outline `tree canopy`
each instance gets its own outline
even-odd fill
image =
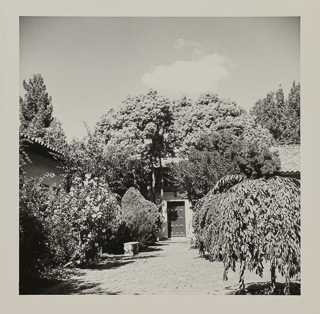
[[[195,104],[183,98],[174,104],[175,129],[178,134],[181,161],[175,164],[171,164],[171,168],[179,184],[180,192],[186,192],[190,200],[197,200],[208,193],[220,178],[228,174],[237,174],[241,173],[250,178],[268,177],[278,169],[280,165],[276,153],[271,153],[268,149],[272,143],[273,139],[269,131],[259,125],[251,115],[247,113],[235,103],[228,100],[220,100],[217,95],[207,94],[201,96]]]
[[[106,144],[106,151],[127,152],[125,165],[130,167],[136,183],[139,187],[137,180],[141,173],[151,175],[150,184],[154,196],[155,184],[155,177],[154,170],[157,165],[161,168],[162,158],[174,155],[174,140],[173,117],[170,101],[167,97],[159,96],[156,91],[151,90],[147,93],[129,97],[123,102],[118,111],[111,110],[105,115],[101,119],[96,126],[95,134],[101,136]]]
[[[285,100],[283,91],[281,87],[275,92],[269,92],[265,97],[258,100],[251,111],[252,114],[256,116],[258,123],[269,130],[278,144],[300,144],[300,84],[294,82],[287,98]]]
[[[175,128],[179,142],[177,144],[181,147],[180,150],[184,152],[186,151],[197,142],[200,133],[209,134],[220,127],[223,127],[223,123],[230,121],[234,118],[242,116],[245,112],[242,108],[239,107],[236,103],[229,100],[221,99],[220,100],[216,94],[205,94],[200,96],[198,100],[193,104],[191,100],[187,100],[184,96],[180,101],[176,101],[173,105]]]
[[[52,116],[53,110],[52,97],[47,92],[43,77],[39,74],[34,74],[32,79],[29,79],[29,82],[23,81],[23,86],[26,92],[23,98],[19,97],[20,113],[20,132],[24,133],[32,137],[43,140],[58,149],[63,150],[66,146],[66,137],[60,121]]]

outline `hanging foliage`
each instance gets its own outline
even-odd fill
[[[274,177],[268,180],[263,179],[253,180],[243,180],[228,189],[217,193],[217,189],[213,190],[197,204],[193,221],[197,240],[209,254],[211,259],[222,260],[224,264],[224,279],[227,280],[228,269],[236,270],[236,263],[240,262],[240,288],[244,288],[244,270],[254,271],[262,277],[265,263],[269,262],[271,266],[271,281],[274,288],[276,279],[275,274],[276,267],[281,275],[286,277],[287,291],[290,279],[300,272],[300,191],[299,182],[291,178]],[[220,181],[220,187],[228,182],[236,181],[235,175]]]

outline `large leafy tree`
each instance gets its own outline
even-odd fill
[[[207,94],[201,96],[195,104],[183,98],[173,105],[176,131],[178,136],[182,160],[175,164],[171,164],[172,171],[179,184],[179,192],[185,192],[191,200],[196,200],[207,194],[221,177],[227,174],[236,174],[241,173],[250,178],[267,177],[279,168],[279,161],[276,154],[270,152],[268,148],[272,142],[272,137],[269,131],[261,127],[252,116],[248,114],[235,103],[228,100],[219,100],[218,95]]]
[[[148,164],[143,160],[137,158],[132,152],[132,147],[128,146],[121,142],[106,145],[105,141],[105,137],[98,133],[92,134],[88,128],[87,135],[81,140],[73,139],[70,143],[66,151],[65,158],[65,185],[68,192],[73,184],[75,178],[79,177],[84,179],[86,174],[90,174],[108,184],[111,190],[115,193],[121,196],[132,186],[143,190],[148,184]]]
[[[201,133],[210,134],[222,123],[231,121],[236,117],[240,117],[246,112],[234,102],[223,99],[219,99],[216,94],[205,94],[200,96],[198,100],[194,103],[184,97],[180,101],[176,101],[173,105],[175,127],[175,131],[180,142],[176,143],[180,146],[180,151],[184,153],[188,151],[189,148],[195,145]]]
[[[195,201],[200,198],[205,196],[213,187],[218,180],[228,172],[237,172],[232,161],[228,162],[226,158],[219,150],[219,145],[221,137],[218,133],[216,133],[209,136],[203,133],[195,144],[195,145],[189,149],[187,157],[180,160],[177,163],[173,162],[170,164],[170,168],[176,181],[178,184],[179,193],[185,193],[190,200]]]
[[[130,152],[127,157],[126,165],[130,165],[135,181],[137,178],[136,174],[146,173],[150,174],[153,199],[155,202],[155,168],[159,166],[162,171],[162,161],[165,157],[174,155],[174,142],[173,115],[169,99],[159,95],[156,91],[151,90],[147,93],[138,95],[133,97],[129,97],[123,102],[118,111],[111,111],[104,116],[98,123],[96,127],[96,133],[103,135],[107,150],[116,150],[116,146],[126,148],[125,151]],[[163,182],[162,173],[160,170],[161,182]]]
[[[276,140],[278,144],[300,144],[300,84],[293,83],[293,85],[286,100],[281,86],[276,92],[270,92],[263,98],[258,100],[251,111],[253,115],[255,115],[257,120],[263,127],[267,128]]]

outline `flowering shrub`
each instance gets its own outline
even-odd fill
[[[275,288],[275,270],[278,269],[282,276],[285,276],[287,284],[286,291],[287,293],[290,279],[300,272],[300,190],[298,182],[294,179],[274,177],[270,179],[245,180],[219,193],[212,191],[197,204],[193,222],[197,239],[209,253],[211,259],[222,259],[225,267],[224,277],[227,281],[227,273],[230,268],[235,272],[236,262],[240,262],[240,288],[244,288],[244,270],[248,269],[262,276],[264,268],[263,262],[271,262],[271,282]],[[221,185],[216,190],[221,189]]]
[[[38,276],[50,270],[50,268],[61,265],[69,260],[75,250],[77,243],[72,235],[72,226],[63,211],[57,212],[52,204],[58,198],[56,194],[60,191],[54,186],[48,189],[44,187],[42,183],[46,176],[38,178],[23,179],[23,184],[20,188],[20,208],[19,225],[20,237],[19,241],[20,257],[20,275],[22,279],[29,276]]]
[[[52,253],[49,244],[49,233],[43,222],[43,212],[45,209],[45,203],[40,183],[33,180],[27,180],[20,190],[20,200],[19,233],[20,237],[19,238],[20,276],[27,276],[33,274],[38,274],[51,264]]]
[[[118,213],[120,209],[115,194],[111,193],[107,184],[101,181],[96,177],[91,178],[91,175],[86,175],[84,181],[80,178],[75,178],[69,193],[64,193],[60,202],[55,204],[57,207],[63,209],[66,213],[68,217],[68,221],[72,222],[73,231],[77,234],[79,243],[78,250],[74,257],[76,265],[85,265],[94,261],[97,257],[102,248],[103,244],[109,240],[111,236],[117,232],[120,222]]]
[[[119,224],[119,207],[115,195],[111,193],[107,185],[88,175],[84,181],[78,179],[74,180],[70,193],[66,193],[62,187],[56,185],[45,189],[42,183],[44,178],[24,178],[20,190],[20,277],[22,281],[31,276],[40,276],[44,277],[51,272],[53,268],[64,265],[70,261],[77,266],[85,266],[96,260],[99,252],[104,244],[117,232]]]
[[[137,241],[143,246],[149,240],[155,240],[161,226],[161,216],[158,209],[156,205],[149,201],[145,200],[138,190],[134,188],[130,188],[125,194],[122,199],[121,203],[122,213],[122,219],[125,224],[128,231],[130,241]]]

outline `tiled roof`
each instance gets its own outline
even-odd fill
[[[23,138],[28,140],[34,143],[36,143],[46,148],[51,151],[56,153],[62,156],[64,155],[61,151],[57,149],[52,146],[47,144],[40,140],[32,137],[26,134],[22,133],[20,133],[20,138]]]
[[[280,160],[281,162],[281,167],[280,172],[285,173],[295,173],[300,172],[300,145],[287,145],[285,146],[271,147],[270,150],[273,151],[278,151]]]

